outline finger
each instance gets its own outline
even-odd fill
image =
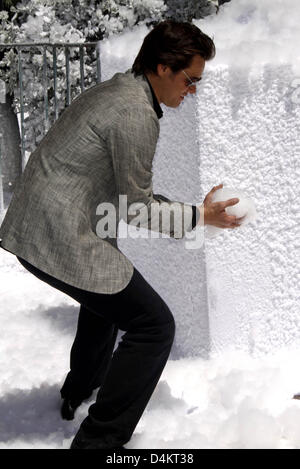
[[[239,223],[233,223],[232,226],[235,227],[241,227],[241,224]]]
[[[235,224],[237,223],[237,219],[236,216],[229,216],[227,215],[225,219],[224,217],[224,221],[226,221],[226,223],[231,224]]]
[[[240,227],[240,224],[238,224],[234,223],[234,224],[227,225],[226,228],[233,228]]]
[[[227,216],[227,219],[229,223],[237,226],[240,226],[241,222],[245,219],[245,216],[238,218],[234,216]]]
[[[230,224],[232,225],[223,225],[220,224],[216,225],[212,225],[222,229],[231,229],[239,227],[241,225]]]
[[[228,228],[239,227],[240,225],[237,221],[236,217],[234,216],[228,216],[224,217],[220,224],[225,228]]]
[[[221,185],[215,186],[209,191],[204,200],[204,202],[209,203],[211,203],[212,197],[214,193],[214,192],[224,186],[222,185],[224,184],[219,184]]]
[[[237,226],[241,226],[242,225],[242,221],[246,218],[246,216],[242,216],[244,217],[236,218],[236,220],[234,224]]]
[[[230,215],[226,212],[225,208],[224,210],[221,210],[220,217],[220,219],[221,223],[226,224],[235,224],[237,221],[237,217],[234,215]],[[217,206],[218,209],[221,209],[220,205],[219,207]]]
[[[222,229],[233,229],[241,226],[240,224],[236,223],[227,223],[224,222],[216,224],[212,225]]]
[[[222,203],[222,207],[224,208],[235,205],[236,204],[240,201],[239,200],[238,198],[233,198],[228,200],[227,200],[223,202]]]
[[[214,192],[224,186],[222,185],[224,184],[219,184],[221,185],[215,186],[211,189],[211,192]]]

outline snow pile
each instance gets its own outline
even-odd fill
[[[148,28],[144,25],[136,27],[132,30],[125,30],[122,34],[109,37],[108,39],[101,40],[100,48],[102,72],[102,81],[109,79],[117,72],[125,71],[131,67],[146,35],[150,32],[150,28]]]
[[[194,358],[168,361],[161,378],[131,440],[126,446],[132,448],[300,448],[300,402],[292,399],[293,393],[300,391],[299,350],[283,350],[272,356],[256,359],[235,350],[228,350],[220,355],[216,354],[209,360]],[[75,333],[79,305],[70,298],[37,279],[20,265],[15,257],[0,249],[0,277],[2,308],[0,352],[0,449],[47,448],[59,449],[68,448],[83,419],[87,416],[88,408],[94,401],[96,393],[78,409],[75,419],[70,422],[62,421],[59,413],[60,401],[59,391],[69,367],[69,352]]]
[[[298,46],[300,42],[300,32],[297,22],[300,12],[300,5],[294,2],[243,0],[225,4],[218,15],[195,23],[208,34],[214,35],[217,52],[216,59],[207,63],[203,81],[197,94],[197,111],[199,154],[199,177],[203,182],[204,194],[220,182],[243,191],[254,203],[257,210],[257,221],[239,229],[227,230],[213,239],[206,239],[205,249],[210,335],[212,351],[221,351],[232,345],[257,356],[272,352],[286,346],[300,347],[299,308],[299,263],[296,256],[299,251],[299,221],[297,203],[300,196],[299,188],[300,110],[300,76]]]
[[[121,240],[120,248],[132,260],[169,305],[179,325],[176,356],[207,355],[212,351],[221,351],[233,344],[240,350],[259,355],[290,345],[297,347],[300,343],[298,278],[299,264],[295,255],[299,250],[297,241],[299,186],[298,158],[300,146],[300,73],[298,48],[300,31],[297,20],[300,15],[300,5],[293,0],[281,1],[239,0],[224,4],[216,14],[194,23],[215,39],[217,53],[215,59],[207,63],[197,94],[186,99],[178,109],[170,109],[163,106],[164,116],[160,121],[161,132],[153,167],[154,190],[174,200],[200,204],[212,187],[223,182],[225,186],[237,188],[253,201],[257,211],[257,221],[235,230],[226,230],[213,239],[206,238],[205,249],[190,252],[166,240],[144,241]],[[149,29],[144,26],[102,42],[102,60],[103,80],[130,67]]]
[[[295,73],[300,71],[299,51],[300,35],[299,23],[300,11],[300,4],[292,0],[281,1],[277,0],[237,0],[223,5],[220,9],[218,15],[208,17],[203,20],[194,20],[195,24],[206,33],[213,37],[217,48],[217,54],[212,64],[212,68],[222,64],[237,65],[241,67],[246,67],[272,63],[278,65],[289,63],[293,65]]]
[[[157,191],[177,200],[186,200],[203,195],[220,182],[243,191],[254,201],[258,214],[257,225],[248,224],[244,230],[231,230],[206,243],[204,255],[180,250],[178,243],[156,241],[154,245],[132,243],[130,257],[171,308],[176,319],[177,356],[199,351],[203,344],[210,344],[211,359],[191,358],[169,361],[128,448],[300,448],[300,402],[290,398],[300,390],[299,355],[300,333],[299,313],[298,210],[299,191],[298,168],[300,110],[298,96],[299,78],[298,57],[299,31],[297,22],[300,6],[291,0],[279,1],[242,0],[224,5],[217,16],[195,23],[216,39],[217,58],[209,63],[197,97],[189,99],[177,110],[165,110],[159,149],[162,163],[156,162],[155,182]],[[68,370],[70,349],[75,334],[79,305],[68,297],[46,285],[24,270],[12,255],[0,249],[0,287],[2,330],[0,345],[0,448],[67,448],[95,397],[81,406],[73,422],[62,422],[59,413],[59,391]],[[144,26],[102,43],[103,79],[110,78],[115,72],[129,69],[148,29]]]
[[[292,64],[294,73],[300,72],[300,63],[298,49],[300,41],[300,30],[298,26],[300,14],[300,4],[292,0],[287,0],[283,2],[279,0],[239,0],[224,4],[220,9],[218,14],[208,16],[203,19],[192,21],[202,30],[213,38],[217,49],[217,54],[213,61],[208,63],[207,67],[217,68],[220,64],[233,65],[242,68],[272,63],[277,65]],[[142,25],[130,30],[125,28],[121,35],[115,35],[101,41],[101,59],[104,64],[104,80],[107,75],[111,76],[116,69],[120,70],[128,68],[132,63],[146,35],[152,29]],[[106,63],[110,63],[109,70],[106,70]]]
[[[203,448],[207,449],[284,448],[295,448],[300,446],[299,429],[300,406],[298,401],[290,399],[299,384],[299,374],[295,376],[293,370],[297,370],[298,352],[285,351],[261,360],[255,360],[240,352],[228,351],[207,361],[199,359],[185,359],[169,362],[162,376],[162,380],[159,384],[148,406],[148,410],[137,429],[137,433],[127,447],[156,448],[158,441],[157,435],[161,435],[160,448]]]

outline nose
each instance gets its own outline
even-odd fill
[[[192,86],[191,86],[188,88],[188,92],[192,94],[195,94],[196,92],[196,85]]]

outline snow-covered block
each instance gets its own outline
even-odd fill
[[[217,51],[216,59],[207,66],[202,88],[198,95],[197,112],[199,138],[200,166],[204,192],[219,183],[242,190],[253,200],[257,211],[256,223],[247,225],[244,229],[224,230],[223,234],[213,239],[206,239],[205,246],[211,350],[216,353],[230,347],[245,350],[257,356],[284,346],[300,346],[299,293],[299,213],[300,87],[300,65],[296,49],[300,36],[294,11],[295,2],[260,2],[256,0],[242,0],[227,4],[218,16],[205,22],[200,21],[195,23],[208,34],[214,34]]]
[[[181,241],[170,239],[121,239],[118,245],[167,303],[175,317],[177,326],[175,343],[172,351],[173,357],[196,355],[206,356],[231,347],[259,355],[284,346],[300,344],[299,297],[297,283],[299,276],[299,239],[298,231],[299,169],[298,163],[300,126],[300,68],[297,47],[300,41],[297,15],[291,14],[296,7],[292,0],[284,3],[270,1],[242,0],[223,5],[218,14],[195,22],[205,32],[215,39],[217,51],[216,59],[207,63],[199,90],[195,96],[188,96],[178,109],[163,108],[165,116],[160,120],[161,132],[153,169],[155,191],[172,199],[193,203],[201,203],[208,190],[220,183],[243,191],[254,203],[257,213],[256,223],[250,223],[242,229],[227,230],[213,239],[206,238],[204,247],[197,250],[187,250]],[[103,80],[130,67],[148,30],[145,26],[113,38],[109,46],[102,45],[102,60]]]

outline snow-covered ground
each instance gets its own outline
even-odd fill
[[[257,200],[261,204],[284,208],[284,230],[276,231],[277,222],[268,224],[268,233],[278,237],[281,244],[271,250],[275,257],[263,264],[269,269],[271,264],[280,274],[273,283],[276,295],[282,295],[284,302],[273,301],[272,308],[263,308],[262,300],[268,300],[269,291],[258,281],[257,270],[252,276],[254,286],[248,288],[244,277],[239,275],[244,288],[233,296],[231,288],[220,289],[220,279],[226,266],[237,265],[236,249],[216,257],[219,270],[213,272],[219,294],[213,297],[219,298],[220,314],[210,317],[210,344],[215,345],[209,359],[189,358],[168,361],[159,383],[127,448],[300,448],[300,401],[292,399],[293,394],[300,391],[300,346],[296,347],[299,331],[297,308],[299,296],[296,282],[300,265],[295,261],[299,250],[298,235],[288,235],[291,227],[296,230],[298,209],[291,205],[293,190],[298,201],[297,167],[293,170],[294,155],[299,145],[297,127],[299,107],[299,35],[298,20],[300,8],[293,0],[280,1],[240,0],[226,5],[217,17],[197,22],[207,33],[214,35],[217,45],[217,57],[208,67],[207,74],[214,85],[220,115],[224,119],[221,86],[227,87],[225,64],[247,68],[250,62],[258,77],[262,66],[267,65],[262,88],[256,82],[256,97],[265,94],[266,109],[272,111],[272,133],[266,133],[266,142],[275,132],[289,139],[280,160],[271,154],[269,165],[281,185],[267,180],[270,188],[276,187],[276,194]],[[59,391],[69,368],[69,353],[75,333],[79,306],[75,301],[38,280],[21,266],[14,256],[0,249],[1,338],[0,343],[0,449],[23,448],[68,448],[95,395],[78,409],[75,420],[67,423],[61,419],[59,410],[61,402]],[[229,96],[233,98],[233,126],[228,117],[225,126],[212,119],[221,117],[212,112],[211,95],[205,92],[205,86],[211,86],[207,80],[202,92],[203,126],[208,136],[201,139],[201,151],[209,156],[200,160],[207,184],[223,182],[215,178],[231,173],[231,168],[223,173],[216,135],[211,139],[209,129],[214,126],[222,130],[220,137],[234,133],[232,140],[243,144],[239,124],[246,115],[258,126],[253,131],[253,142],[264,143],[262,119],[265,115],[261,105],[253,104],[249,91],[250,106],[238,115],[238,105],[244,98],[245,90],[234,74],[235,87]],[[107,79],[115,65],[120,70],[127,68],[128,56],[135,57],[137,46],[133,39],[141,40],[148,31],[145,25],[103,46],[103,60],[111,65],[104,70],[103,78]],[[191,341],[190,329],[195,329],[189,310],[199,287],[199,271],[193,277],[197,283],[189,285],[186,297],[191,299],[184,308],[178,304],[186,323],[178,319],[177,334],[179,344],[185,338]],[[154,279],[157,271],[162,271],[162,264],[155,265],[152,252],[143,264],[143,274],[148,265]],[[261,356],[250,353],[258,347],[248,347],[249,353],[242,352],[248,330],[252,343],[266,346],[259,348]],[[177,303],[186,285],[181,285],[176,298],[174,284],[170,284],[170,298]],[[220,160],[209,173],[210,153],[215,153]],[[266,184],[266,174],[273,175],[267,165],[257,169]],[[204,325],[197,302],[195,324]],[[288,250],[288,255],[276,257],[280,247]],[[237,159],[241,167],[246,167],[241,151]],[[263,249],[269,245],[270,235],[261,242]],[[276,111],[290,113],[292,121]],[[254,171],[250,183],[255,187],[256,175]],[[259,212],[266,215],[265,220],[270,222],[269,211]],[[263,295],[257,300],[258,287]],[[187,264],[195,264],[194,259],[188,259]],[[274,109],[266,105],[275,101]],[[164,263],[168,267],[164,247]],[[224,75],[219,77],[218,66]]]
[[[235,350],[229,350],[208,360],[193,358],[168,361],[160,381],[127,447],[136,448],[300,448],[300,401],[292,399],[293,394],[300,390],[300,369],[299,364],[300,350],[285,350],[256,359]],[[13,255],[1,249],[0,256],[1,338],[0,345],[0,449],[44,448],[67,449],[81,422],[87,414],[89,405],[94,401],[95,395],[78,409],[75,420],[69,422],[61,420],[59,409],[61,401],[59,391],[68,370],[70,348],[74,338],[79,307],[74,300],[42,282],[25,270]]]

